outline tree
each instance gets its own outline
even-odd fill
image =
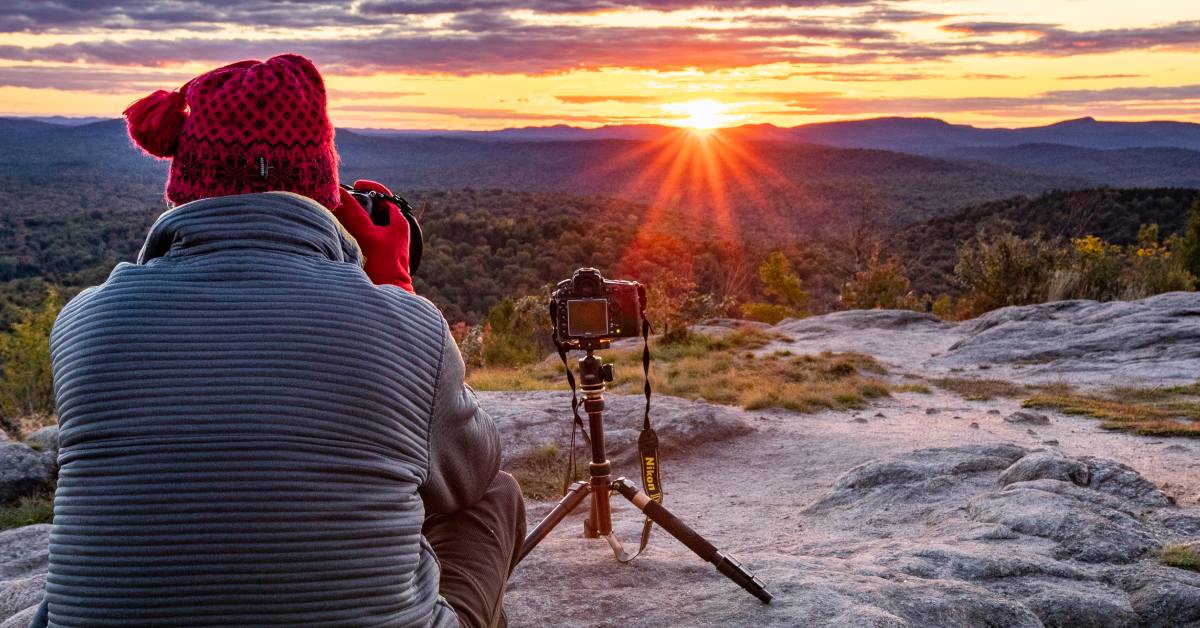
[[[782,252],[775,251],[768,258],[759,268],[759,277],[764,287],[764,294],[769,297],[773,297],[782,305],[799,310],[805,308],[809,300],[809,296],[803,287],[801,281],[792,268],[791,264]]]
[[[759,279],[763,287],[763,293],[771,302],[757,302],[747,303],[742,306],[743,315],[749,318],[774,324],[786,318],[805,317],[809,296],[786,256],[780,251],[775,251],[760,265],[758,271]]]
[[[910,283],[902,263],[893,256],[882,262],[880,250],[877,246],[868,258],[864,269],[856,273],[850,281],[843,285],[840,299],[844,307],[851,309],[884,309],[911,308],[917,305],[916,300],[910,292]]]
[[[980,313],[1001,307],[1045,302],[1050,280],[1061,254],[1053,243],[1045,241],[1040,235],[1024,238],[1012,233],[995,234],[987,230],[980,230],[974,238],[963,243],[959,248],[955,272],[959,280],[970,292],[973,313]]]
[[[1194,276],[1200,278],[1200,199],[1197,199],[1192,205],[1183,231],[1182,260],[1183,267]]]
[[[0,427],[11,433],[19,432],[22,422],[41,422],[54,413],[55,404],[49,346],[49,336],[60,309],[57,292],[51,288],[40,307],[24,310],[9,332],[0,336]]]

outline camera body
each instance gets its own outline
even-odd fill
[[[604,279],[599,270],[592,268],[580,268],[574,272],[572,278],[558,283],[550,301],[550,313],[556,336],[560,342],[577,348],[597,347],[615,338],[641,336],[641,327],[645,305],[645,290],[641,284],[633,281]]]

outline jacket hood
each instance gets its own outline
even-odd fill
[[[243,249],[266,250],[323,257],[331,260],[361,265],[361,255],[356,243],[327,209],[312,199],[289,192],[266,192],[208,198],[190,202],[164,212],[154,223],[139,255],[138,264],[144,264],[158,257],[206,254],[219,251]]]

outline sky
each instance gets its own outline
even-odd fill
[[[295,51],[313,59],[326,77],[332,119],[337,126],[415,129],[484,129],[561,124],[587,127],[647,123],[705,127],[765,123],[782,126],[883,116],[930,116],[978,126],[1031,126],[1086,116],[1109,120],[1173,119],[1200,122],[1200,0],[734,0],[711,2],[691,0],[359,0],[352,2],[249,0],[5,0],[0,6],[0,115],[118,116],[130,102],[157,89],[175,89],[198,73],[239,60]]]

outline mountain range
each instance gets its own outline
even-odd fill
[[[696,268],[722,269],[726,244],[740,243],[753,257],[781,247],[836,249],[864,224],[895,233],[887,246],[907,260],[915,288],[933,293],[950,289],[955,247],[983,222],[997,218],[1018,226],[1021,232],[1069,237],[1089,232],[1126,242],[1143,222],[1157,222],[1170,232],[1183,218],[1200,185],[1200,142],[1189,143],[1197,124],[1071,122],[1037,129],[989,130],[918,120],[875,120],[783,129],[759,125],[700,133],[660,126],[518,129],[485,133],[412,133],[338,129],[341,179],[372,178],[386,183],[425,211],[430,271],[421,277],[421,289],[459,319],[476,320],[502,295],[493,277],[508,277],[507,288],[535,290],[578,264],[611,265],[643,237],[675,237],[696,259]],[[46,281],[71,289],[100,282],[115,261],[132,258],[150,222],[164,209],[162,191],[168,163],[145,156],[130,144],[122,119],[78,124],[0,117],[0,324],[10,318],[12,307],[39,299]],[[840,277],[820,270],[829,264],[817,257],[801,271],[818,300],[835,301]],[[1047,137],[1070,143],[1020,142]],[[710,278],[698,282],[710,290],[718,282]]]
[[[1128,122],[1099,121],[1090,117],[1068,120],[1044,126],[1017,128],[984,128],[961,124],[952,124],[936,118],[885,117],[861,120],[816,123],[792,127],[780,127],[769,124],[744,125],[719,131],[748,140],[798,141],[835,147],[879,149],[921,154],[939,154],[952,149],[967,147],[1006,147],[1027,144],[1055,144],[1105,150],[1127,148],[1172,147],[1200,150],[1200,124],[1170,121]],[[556,125],[552,126],[512,128],[490,131],[464,131],[360,129],[363,134],[408,137],[439,137],[499,141],[559,141],[596,139],[653,140],[675,131],[677,127],[661,125],[618,125],[590,128]]]

